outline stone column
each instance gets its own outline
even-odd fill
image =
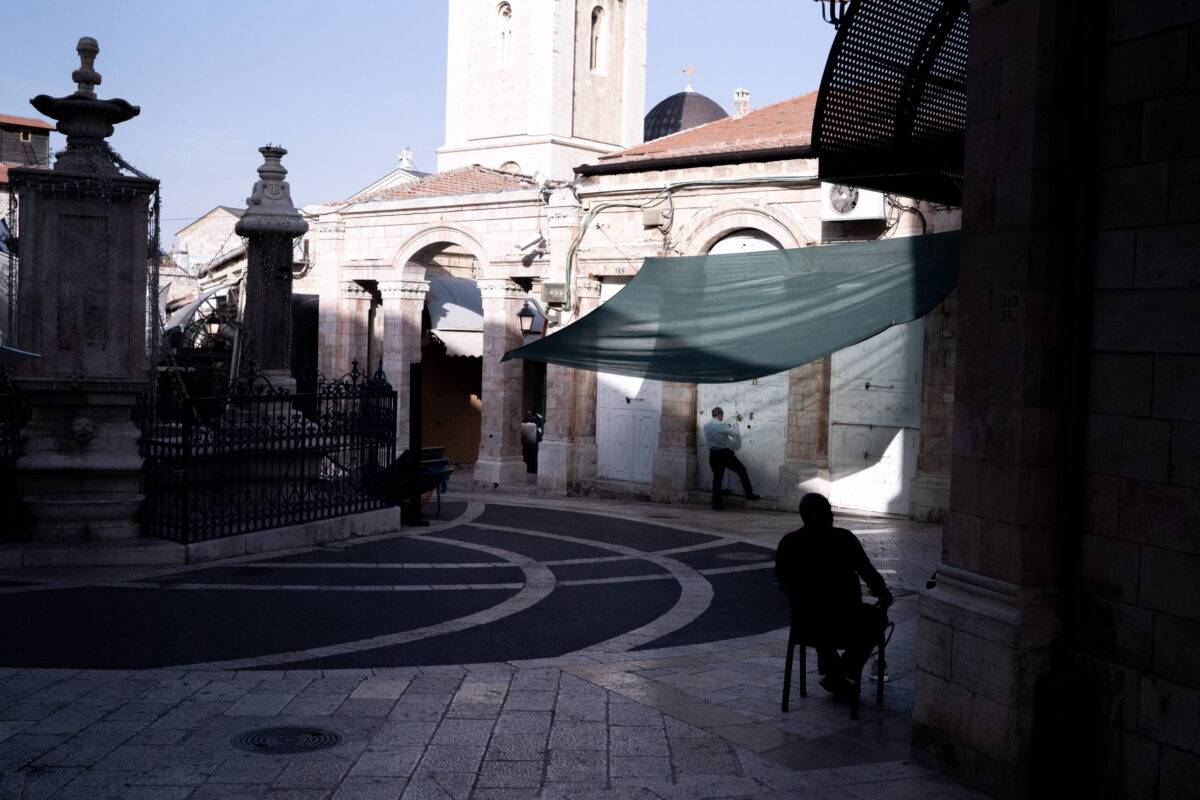
[[[588,370],[581,370],[550,364],[547,368],[546,384],[547,402],[545,434],[538,451],[538,489],[547,493],[561,495],[583,491],[596,476],[596,372]],[[599,304],[600,282],[592,279],[583,279],[576,282],[575,301],[575,319],[579,319],[594,310]]]
[[[370,292],[354,281],[342,281],[340,285],[340,297],[335,341],[333,371],[326,376],[333,380],[350,370],[353,362],[357,361],[361,370],[365,371],[369,368],[366,363],[368,352],[368,319],[372,300]]]
[[[273,387],[295,391],[295,379],[291,376],[290,343],[292,332],[292,310],[293,250],[295,237],[303,235],[309,227],[292,204],[289,184],[284,178],[288,172],[280,162],[287,151],[281,147],[268,145],[258,149],[265,161],[258,169],[259,180],[254,184],[246,211],[234,227],[236,233],[247,238],[246,300],[243,324],[241,367],[244,374],[250,369],[257,370]]]
[[[103,141],[113,133],[113,126],[137,116],[139,109],[120,99],[98,100],[93,89],[101,77],[92,67],[99,48],[93,38],[79,39],[80,68],[71,75],[79,90],[63,99],[41,95],[30,101],[39,112],[58,121],[58,130],[67,135],[67,149],[57,157],[53,171],[13,168],[9,180],[20,201],[20,273],[15,346],[40,354],[41,358],[20,363],[16,380],[33,408],[23,453],[17,464],[21,496],[30,515],[33,538],[40,541],[128,539],[139,535],[140,486],[142,462],[132,410],[146,388],[147,201],[159,184],[151,178],[123,176]]]
[[[342,302],[337,280],[345,228],[344,222],[336,214],[322,214],[313,226],[311,258],[312,259],[311,280],[318,285],[320,299],[319,312],[318,367],[320,373],[328,377],[334,377],[341,372],[336,366],[338,362],[337,343]]]
[[[688,492],[697,489],[697,448],[696,437],[698,390],[697,385],[667,381],[663,383],[659,438],[654,457],[651,497],[656,502],[683,502]]]
[[[385,373],[397,393],[397,417],[396,434],[397,454],[407,449],[409,444],[409,369],[411,364],[421,360],[421,323],[428,283],[424,281],[381,281],[378,286],[382,301],[383,329],[382,360]]]
[[[830,477],[828,455],[829,416],[831,372],[831,356],[826,356],[813,362],[790,370],[787,425],[784,460],[779,469],[779,505],[785,511],[796,511],[803,494],[815,492],[828,496]]]
[[[478,283],[482,296],[484,324],[482,379],[483,407],[480,455],[475,468],[474,481],[483,487],[522,486],[526,484],[526,468],[523,460],[520,434],[523,392],[523,362],[517,359],[501,363],[503,354],[523,344],[518,316],[527,296],[520,286],[505,278],[497,279],[480,279]]]
[[[911,489],[913,519],[944,523],[949,513],[951,486],[950,482],[951,462],[952,419],[954,396],[955,358],[955,331],[957,323],[957,296],[953,293],[926,317],[924,327],[921,403],[921,422],[917,466]]]
[[[1078,107],[1089,62],[1078,53],[1081,29],[1063,21],[1079,16],[1056,0],[1015,0],[971,16],[962,249],[958,300],[960,312],[954,399],[951,501],[935,588],[921,594],[913,720],[913,756],[999,797],[1026,797],[1031,787],[1035,717],[1047,731],[1069,729],[1071,722],[1052,712],[1072,703],[1070,681],[1060,684],[1041,713],[1036,708],[1040,680],[1050,672],[1061,625],[1058,602],[1061,544],[1076,536],[1083,510],[1071,487],[1080,448],[1071,444],[1066,431],[1084,410],[1072,407],[1072,396],[1080,390],[1072,335],[1086,323],[1087,303],[1074,292],[1084,248],[1094,240],[1094,230],[1077,230],[1079,215],[1038,199],[1075,192],[1083,205],[1076,155],[1098,131],[1074,129],[1088,111]],[[1074,743],[1070,737],[1050,745],[1059,772]],[[1009,31],[1017,23],[1042,35],[1014,40]],[[1075,766],[1063,778],[1085,780]],[[1139,204],[1121,203],[1122,212]]]

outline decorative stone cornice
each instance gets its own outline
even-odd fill
[[[476,282],[484,299],[523,299],[527,297],[527,293],[517,284],[507,279],[482,279]]]
[[[427,281],[391,281],[385,282],[381,281],[378,285],[378,290],[383,300],[393,299],[410,300],[424,300],[430,285]]]
[[[339,287],[341,297],[345,299],[365,300],[371,298],[371,293],[356,282],[352,281],[342,281]]]
[[[341,220],[320,220],[311,224],[310,229],[319,236],[339,236],[344,235],[345,229],[345,223]]]

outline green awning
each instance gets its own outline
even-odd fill
[[[746,380],[784,371],[870,338],[889,327],[925,316],[953,290],[958,279],[959,235],[952,233],[740,254],[670,258],[649,258],[627,286],[595,311],[541,340],[510,351],[504,356],[626,375],[690,383],[713,383]]]

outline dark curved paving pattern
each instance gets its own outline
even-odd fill
[[[392,666],[409,666],[493,662],[562,655],[591,646],[652,621],[668,610],[678,597],[680,588],[670,580],[638,584],[635,594],[624,584],[560,587],[538,605],[479,628],[399,646],[291,664],[293,669],[330,669],[377,666],[382,663]]]
[[[493,606],[513,595],[515,590],[422,592],[224,591],[87,587],[60,591],[44,591],[0,596],[0,629],[6,633],[3,666],[138,669],[254,656],[333,644],[443,622]]]
[[[696,644],[769,632],[786,625],[790,614],[785,597],[779,592],[772,570],[763,569],[750,571],[712,575],[707,578],[714,588],[714,601],[698,619],[674,632],[635,649],[640,650]]]
[[[570,513],[555,510],[489,505],[477,522],[485,524],[547,532],[588,539],[648,552],[698,544],[714,541],[719,537],[639,522],[590,514]]]
[[[503,563],[503,558],[471,549],[455,547],[441,543],[430,542],[414,536],[402,536],[368,543],[351,545],[343,543],[317,548],[311,551],[282,557],[267,559],[260,563],[359,562],[367,563],[457,563],[488,562]]]
[[[9,584],[0,593],[0,625],[6,644],[0,666],[93,668],[218,667],[229,669],[320,669],[436,665],[552,658],[579,652],[617,654],[631,650],[700,644],[766,632],[784,626],[788,611],[774,584],[771,550],[723,537],[637,521],[564,511],[488,504],[485,508],[447,503],[437,526],[359,544],[346,542],[297,553],[157,572],[122,581]]]
[[[159,579],[158,584],[165,586],[184,584],[236,584],[248,586],[276,585],[397,586],[520,584],[525,579],[520,568],[508,566],[448,568],[432,568],[426,567],[404,568],[389,566],[381,568],[366,566],[359,568],[336,567],[322,568],[316,565],[309,569],[287,569],[264,565],[200,570]]]

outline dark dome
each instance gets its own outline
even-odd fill
[[[728,113],[716,102],[704,95],[694,91],[683,91],[664,99],[648,112],[644,120],[644,141],[649,141],[711,122],[729,117]]]

